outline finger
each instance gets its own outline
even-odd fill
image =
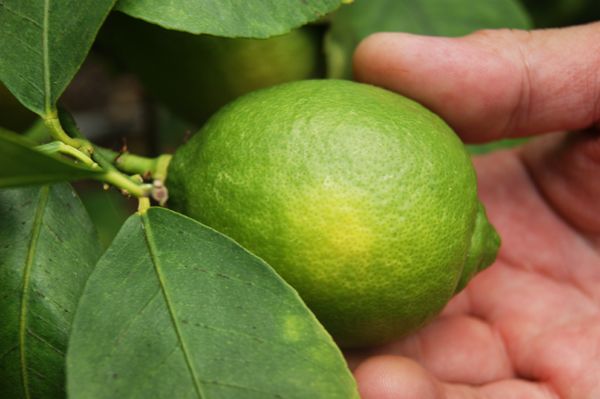
[[[580,291],[566,280],[554,275],[533,272],[536,266],[525,262],[510,266],[500,262],[480,274],[474,284],[469,287],[473,305],[473,313],[488,321],[502,338],[509,358],[516,375],[529,380],[542,382],[553,389],[562,398],[587,398],[598,397],[600,390],[598,379],[600,371],[599,357],[600,327],[597,305],[593,299]],[[574,268],[583,268],[587,266],[573,263]]]
[[[544,385],[521,380],[513,379],[502,380],[476,387],[472,386],[444,383],[440,382],[424,368],[412,360],[400,356],[383,355],[370,358],[359,365],[354,373],[358,386],[361,399],[478,399],[482,398],[495,399],[513,398],[518,399],[556,399],[556,395],[550,388]]]
[[[493,330],[491,326],[476,318],[462,315],[458,316],[441,317],[423,329],[399,341],[372,349],[352,352],[345,355],[351,359],[351,366],[359,363],[368,357],[385,354],[407,357],[417,362],[428,370],[433,376],[442,381],[477,385],[514,376],[504,344],[497,332]]]
[[[440,318],[407,339],[395,343],[389,346],[387,352],[408,357],[418,362],[441,381],[477,385],[514,376],[508,356],[502,339],[490,325],[477,318],[466,316],[452,316]]]
[[[373,35],[364,40],[356,50],[354,60],[354,75],[357,80],[384,87],[415,99],[442,117],[468,142],[483,142],[508,137],[528,136],[552,131],[581,129],[598,122],[600,115],[600,80],[597,75],[600,62],[600,23],[570,28],[538,31],[491,30],[481,31],[460,38],[437,38],[398,33],[382,33]]]
[[[370,357],[385,354],[407,357],[415,361],[425,368],[436,378],[442,381],[478,385],[515,376],[502,339],[491,326],[476,318],[460,315],[439,318],[423,329],[401,340],[369,350],[351,352],[347,358],[351,359],[350,368]]]
[[[544,381],[563,397],[600,397],[598,378],[600,374],[600,321],[598,312],[600,301],[600,252],[574,228],[575,220],[567,221],[555,212],[559,206],[543,185],[553,183],[552,178],[546,182],[540,181],[523,163],[518,151],[496,153],[475,159],[481,198],[486,204],[488,215],[504,241],[496,264],[478,275],[466,289],[470,298],[468,311],[492,324],[503,338],[515,372],[520,376],[533,380]],[[548,135],[526,147],[521,154],[533,151],[537,157],[539,173],[544,173],[544,162],[558,162],[557,173],[585,164],[575,157],[559,155],[573,151],[588,153],[587,147],[595,134],[579,133]],[[578,181],[579,185],[595,184],[597,173],[587,174]],[[559,145],[562,140],[575,140],[577,144]],[[541,156],[552,147],[558,152],[547,156]],[[577,187],[563,188],[578,191]],[[585,208],[580,201],[576,206]]]
[[[417,363],[407,358],[398,356],[383,355],[370,358],[359,365],[353,372],[358,385],[359,394],[361,399],[396,399],[400,398],[437,399],[445,399],[446,397],[440,384],[430,373]]]
[[[543,195],[556,211],[569,223],[581,231],[593,236],[600,236],[600,212],[598,206],[600,202],[600,134],[597,130],[563,135],[555,135],[527,147],[523,152],[523,159]]]

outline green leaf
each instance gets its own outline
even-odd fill
[[[477,155],[483,155],[492,152],[507,149],[513,148],[524,145],[534,139],[533,137],[526,137],[524,138],[504,139],[497,141],[488,143],[480,144],[469,144],[465,146],[470,155],[474,156]]]
[[[24,105],[41,116],[47,117],[52,115],[57,100],[75,74],[86,56],[103,21],[114,4],[114,0],[1,0],[0,5],[0,79]]]
[[[34,398],[52,399],[65,397],[65,355],[67,348],[68,334],[74,310],[89,274],[102,253],[103,249],[79,199],[67,183],[60,184],[0,190],[0,287],[0,397],[9,399]]]
[[[313,399],[358,398],[355,383],[338,348],[295,293],[269,266],[228,238],[184,216],[162,208],[151,208],[144,214],[131,216],[97,265],[89,280],[74,319],[67,360],[67,384],[70,399],[95,398],[168,398],[237,399],[258,398]]]
[[[290,30],[315,20],[337,8],[344,0],[295,0],[291,1],[271,0],[247,0],[243,2],[216,0],[173,0],[166,2],[162,0],[119,0],[114,8],[130,15],[168,28],[197,34],[206,33],[218,36],[235,37],[264,38],[289,32]]]
[[[96,177],[104,173],[100,168],[94,169],[83,164],[76,164],[51,155],[47,155],[32,148],[30,141],[19,135],[7,131],[0,128],[0,188],[36,184],[40,184],[68,180],[77,180]]]
[[[527,14],[521,4],[516,0],[390,0],[357,0],[352,4],[343,6],[331,15],[331,27],[326,38],[325,47],[328,60],[328,78],[352,79],[352,55],[354,50],[361,40],[375,32],[404,32],[423,35],[448,37],[465,35],[481,29],[513,28],[518,29],[529,29],[531,25]]]

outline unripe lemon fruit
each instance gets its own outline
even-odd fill
[[[319,77],[324,62],[321,47],[321,26],[305,25],[286,34],[265,39],[229,38],[204,34],[198,35],[171,30],[114,11],[103,26],[99,38],[100,43],[113,53],[137,76],[148,91],[175,114],[188,121],[201,126],[211,114],[233,99],[248,92],[286,82]]]
[[[500,240],[477,197],[476,176],[471,160],[459,138],[441,119],[414,101],[380,88],[343,80],[312,80],[288,83],[247,94],[230,103],[215,114],[197,134],[174,153],[167,180],[171,207],[231,237],[271,265],[298,293],[341,347],[357,347],[389,342],[424,326],[440,313],[450,298],[463,288],[475,273],[491,264],[495,259]]]

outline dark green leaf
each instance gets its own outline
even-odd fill
[[[459,36],[468,34],[480,29],[512,28],[519,29],[530,29],[530,20],[518,0],[387,0],[357,0],[352,4],[343,6],[332,15],[331,26],[325,44],[328,60],[328,77],[351,79],[352,53],[360,41],[375,32],[403,32],[433,36]]]
[[[535,24],[536,28],[551,28],[568,26],[580,23],[581,16],[590,16],[590,5],[594,5],[597,11],[600,11],[597,0],[522,0],[523,4],[529,11]],[[595,19],[589,19],[588,23]]]
[[[343,0],[294,0],[290,1],[272,0],[249,0],[242,2],[237,2],[217,0],[173,0],[166,2],[162,0],[119,0],[115,8],[134,17],[140,18],[167,28],[198,34],[206,33],[218,36],[236,37],[264,38],[285,33],[308,22],[315,20],[337,8]]]
[[[33,125],[36,120],[42,120],[37,115],[22,105],[17,98],[15,98],[5,85],[0,80],[0,127],[20,133],[25,131]]]
[[[116,0],[1,0],[0,5],[0,79],[25,106],[40,115],[47,116],[51,115],[57,100],[82,63],[103,21]]]
[[[23,137],[0,128],[0,188],[33,184],[40,184],[68,180],[78,180],[97,176],[104,172],[100,169],[93,169],[82,164],[77,164],[38,151],[31,147],[31,142]]]
[[[529,137],[524,138],[504,139],[498,141],[482,144],[470,144],[465,146],[470,155],[483,155],[492,152],[516,147],[521,146],[527,143],[534,138]]]
[[[162,208],[150,208],[147,213],[130,217],[91,275],[75,316],[67,359],[67,384],[70,399],[95,398],[170,398],[235,399],[258,398],[313,399],[358,398],[355,383],[338,348],[291,288],[263,262],[226,237],[184,216]]]
[[[65,354],[67,349],[68,333],[74,310],[87,278],[103,249],[82,205],[68,183],[61,184],[0,190],[0,280],[0,396],[7,399],[34,398],[52,399],[65,397]]]

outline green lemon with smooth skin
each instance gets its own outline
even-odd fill
[[[218,111],[197,134],[175,152],[168,173],[169,203],[171,207],[233,238],[271,265],[299,294],[341,347],[359,347],[389,342],[424,326],[439,314],[453,295],[460,291],[476,273],[495,261],[500,239],[477,198],[476,176],[471,160],[459,138],[440,118],[412,100],[380,88],[344,80],[308,80],[288,83],[252,92],[235,100]]]
[[[128,69],[134,72],[146,89],[176,115],[199,126],[203,124],[210,115],[231,100],[250,91],[290,81],[319,77],[323,72],[324,57],[321,51],[322,27],[313,25],[303,26],[287,34],[266,39],[226,38],[204,34],[196,35],[185,32],[165,29],[160,26],[131,17],[119,12],[112,12],[99,34],[99,42],[106,50],[116,55]]]

